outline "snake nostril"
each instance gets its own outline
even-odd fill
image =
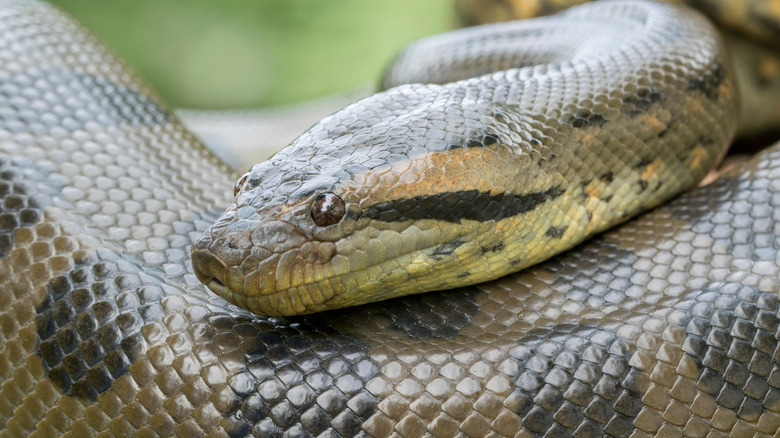
[[[218,258],[207,250],[195,250],[192,255],[192,264],[194,272],[199,281],[205,284],[209,284],[210,282],[214,281],[224,286],[227,270],[226,265]]]

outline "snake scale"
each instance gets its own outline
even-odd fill
[[[197,142],[143,84],[89,33],[53,7],[33,1],[0,0],[0,391],[1,436],[385,436],[775,436],[780,428],[779,312],[778,209],[780,202],[780,149],[771,148],[737,170],[540,265],[486,283],[298,317],[261,317],[241,310],[207,291],[190,268],[189,248],[231,202],[234,175]],[[725,98],[724,66],[691,83],[689,91],[702,104]],[[640,118],[661,101],[648,88],[627,112]],[[585,132],[600,124],[597,116],[569,119]]]

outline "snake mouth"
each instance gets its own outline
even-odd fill
[[[223,298],[228,299],[228,297],[232,297],[233,294],[231,290],[219,280],[214,278],[204,283],[209,289],[216,294]]]
[[[193,270],[197,278],[213,292],[229,301],[233,301],[234,292],[225,284],[227,277],[227,265],[218,257],[207,250],[195,250],[192,255],[192,262]]]

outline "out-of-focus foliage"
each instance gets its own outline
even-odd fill
[[[171,105],[182,107],[224,108],[261,106],[306,100],[369,83],[376,83],[385,65],[404,44],[418,37],[446,30],[452,26],[451,0],[229,0],[50,0],[74,16],[102,38],[158,90]]]

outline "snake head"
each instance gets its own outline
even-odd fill
[[[193,245],[193,266],[198,278],[217,294],[242,307],[263,315],[291,315],[354,305],[422,291],[447,288],[482,279],[468,266],[490,262],[483,254],[502,256],[504,228],[496,222],[514,216],[558,195],[556,188],[538,172],[538,157],[501,143],[510,131],[508,116],[497,117],[497,109],[463,102],[457,107],[431,103],[428,94],[437,87],[404,86],[367,98],[325,119],[268,161],[254,166],[236,185],[234,202],[218,221]],[[509,180],[539,194],[515,197],[507,185]],[[407,107],[395,115],[390,108],[407,98]],[[461,120],[444,128],[441,119]],[[415,113],[416,105],[425,107],[425,113]]]
[[[258,313],[269,314],[285,314],[298,312],[271,309],[284,309],[297,306],[296,295],[287,302],[285,294],[277,291],[294,290],[311,281],[315,273],[310,267],[323,267],[334,257],[338,238],[351,233],[357,223],[354,202],[349,204],[338,194],[334,193],[337,179],[329,176],[320,177],[302,172],[289,162],[274,161],[256,165],[238,181],[235,187],[234,202],[200,239],[194,243],[192,257],[194,270],[198,278],[214,292],[233,303]]]

